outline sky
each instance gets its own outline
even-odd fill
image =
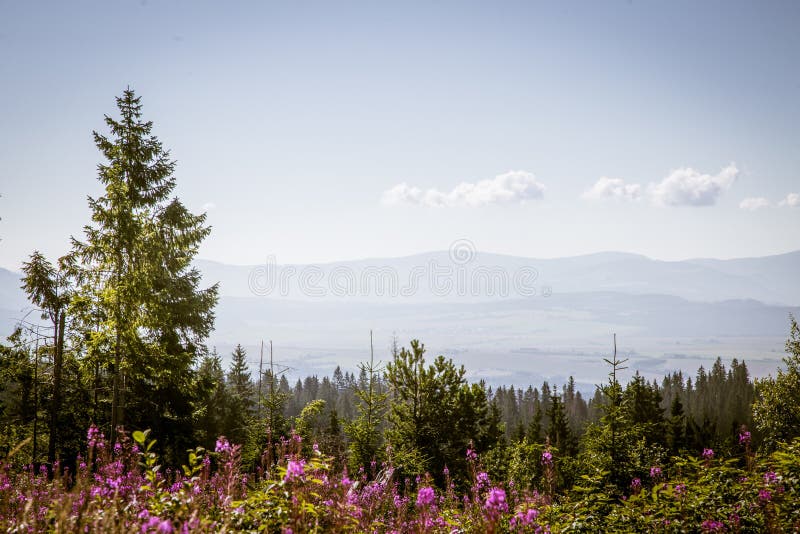
[[[206,211],[213,230],[198,256],[231,264],[259,264],[272,255],[282,264],[400,256],[445,249],[455,240],[468,239],[480,250],[540,259],[612,250],[638,253],[660,259],[763,256],[800,249],[800,31],[800,2],[612,2],[197,2],[33,2],[0,0],[0,266],[15,270],[35,248],[53,258],[68,251],[70,235],[79,237],[90,216],[86,198],[102,193],[95,171],[101,157],[92,140],[92,130],[104,131],[103,114],[115,114],[114,98],[130,85],[142,99],[144,117],[178,162],[176,195],[194,211]]]

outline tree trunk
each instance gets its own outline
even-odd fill
[[[48,447],[48,462],[52,467],[56,459],[56,446],[58,431],[58,420],[61,409],[62,395],[63,346],[64,344],[65,312],[61,311],[59,315],[57,325],[56,339],[54,351],[53,374],[53,394],[50,413],[50,433]]]

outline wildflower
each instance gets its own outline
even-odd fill
[[[674,488],[674,493],[679,496],[685,495],[687,491],[687,488],[685,484],[676,484]]]
[[[662,469],[659,467],[651,467],[650,470],[650,477],[654,479],[661,477],[662,473]]]
[[[778,479],[777,474],[773,471],[767,471],[764,475],[764,482],[767,484],[772,484],[776,483]]]
[[[477,483],[482,486],[484,485],[488,486],[490,482],[488,474],[485,472],[481,472],[477,474]]]
[[[545,450],[542,454],[541,459],[541,463],[544,465],[552,465],[553,458],[552,454],[549,450]]]
[[[751,439],[751,433],[748,431],[744,431],[739,434],[739,444],[741,445],[745,445],[750,443]]]
[[[221,436],[216,440],[215,452],[220,453],[226,453],[231,451],[231,446],[227,439],[223,436]]]
[[[706,520],[702,522],[701,527],[704,532],[720,532],[724,531],[725,527],[723,523],[719,521],[711,520]]]
[[[320,453],[319,446],[316,442],[312,445],[312,449],[315,455]]]
[[[468,448],[466,452],[466,457],[468,461],[477,461],[477,454],[472,448]]]
[[[157,528],[157,532],[165,534],[168,534],[173,532],[173,528],[172,523],[168,520],[165,519],[159,523]]]
[[[704,448],[702,455],[703,459],[710,460],[714,458],[714,453],[713,449],[708,448]]]
[[[508,510],[508,506],[506,502],[506,494],[503,489],[495,487],[490,490],[485,502],[485,509],[490,512],[504,512]]]
[[[427,507],[434,503],[435,494],[433,488],[425,486],[419,489],[416,502],[417,507]]]
[[[772,497],[772,495],[770,491],[766,489],[760,489],[759,492],[758,497],[759,495],[759,500],[764,503],[771,501]]]
[[[288,481],[297,478],[302,478],[304,475],[304,463],[301,459],[300,461],[294,460],[289,460],[287,465],[286,474],[283,481]]]
[[[525,511],[519,511],[515,516],[510,519],[510,526],[513,528],[518,526],[521,527],[526,527],[531,526],[539,515],[539,510],[531,508]]]
[[[87,437],[88,443],[89,448],[97,447],[99,448],[103,448],[104,435],[99,430],[93,423],[89,428],[87,433]]]
[[[640,490],[642,486],[641,479],[637,477],[632,480],[630,485],[633,490],[636,491]]]

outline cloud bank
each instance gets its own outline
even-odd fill
[[[781,206],[796,207],[800,207],[800,194],[796,193],[789,193],[784,199],[779,202],[780,207]]]
[[[510,171],[492,178],[472,183],[463,181],[450,191],[443,191],[432,189],[423,190],[403,182],[384,192],[382,196],[382,202],[387,205],[418,205],[432,207],[477,207],[496,204],[504,204],[523,203],[529,200],[535,200],[543,198],[546,187],[531,173],[524,171]]]
[[[769,202],[766,198],[762,197],[748,197],[741,201],[739,205],[740,208],[752,211],[769,206]]]
[[[702,173],[690,167],[680,168],[672,171],[659,182],[649,184],[646,189],[649,200],[655,205],[668,206],[707,206],[715,204],[722,194],[729,189],[738,176],[739,171],[735,164],[731,163],[714,175]],[[622,179],[603,176],[590,188],[583,193],[583,198],[596,200],[611,198],[627,200],[638,200],[644,196],[644,189],[642,185],[637,183],[626,183]]]
[[[696,170],[688,167],[678,169],[673,171],[659,183],[652,186],[651,193],[654,202],[661,205],[676,206],[706,206],[715,204],[721,194],[729,188],[735,180],[739,173],[735,164],[730,164],[715,175],[703,174]]]
[[[641,196],[641,186],[638,184],[626,184],[622,179],[603,176],[589,189],[582,194],[583,198],[598,200],[608,198],[614,198],[628,200],[638,200]]]

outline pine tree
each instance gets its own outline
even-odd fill
[[[217,301],[217,286],[199,290],[201,274],[191,264],[201,242],[211,230],[205,224],[205,214],[194,215],[176,198],[169,199],[176,183],[173,173],[176,164],[152,132],[152,123],[143,121],[140,99],[129,88],[117,100],[120,120],[105,116],[110,136],[94,133],[95,143],[107,161],[98,166],[98,177],[106,191],[98,198],[88,198],[94,224],[84,227],[85,241],[73,240],[73,264],[77,266],[80,283],[77,308],[81,310],[89,358],[108,371],[111,378],[110,432],[113,440],[118,426],[129,424],[135,428],[151,428],[161,444],[167,444],[175,455],[183,455],[191,440],[193,369],[197,356],[203,353],[203,342],[213,325],[213,308]]]
[[[64,364],[64,340],[68,307],[72,297],[72,284],[67,271],[66,259],[62,257],[58,270],[40,253],[35,251],[28,262],[23,263],[23,287],[32,303],[40,308],[43,319],[49,319],[52,325],[52,358],[53,390],[50,405],[48,452],[48,461],[52,466],[56,459],[56,450],[61,424],[60,418],[63,393],[62,383]]]
[[[442,472],[446,464],[454,478],[463,478],[466,472],[464,454],[471,440],[476,445],[478,452],[492,448],[504,435],[505,429],[501,421],[502,414],[495,403],[489,402],[484,384],[466,384],[465,369],[439,355],[431,365],[425,366],[424,345],[412,339],[410,350],[403,348],[386,369],[386,377],[391,387],[390,429],[388,435],[396,461],[407,473],[423,474],[426,470],[438,481],[442,481]]]
[[[770,449],[776,447],[779,442],[789,442],[794,438],[800,436],[800,389],[800,327],[794,317],[790,316],[790,334],[786,344],[786,351],[788,355],[784,360],[785,370],[779,370],[776,378],[770,377],[757,381],[756,386],[757,397],[753,407],[753,416],[758,429],[763,433],[766,447]]]
[[[246,350],[238,343],[231,355],[231,363],[227,375],[227,382],[230,387],[232,397],[237,404],[237,408],[241,410],[242,415],[251,416],[254,406],[254,388],[248,363]]]
[[[534,413],[533,417],[527,431],[527,438],[530,443],[542,443],[542,410],[538,398],[535,402]]]
[[[547,433],[551,444],[555,446],[559,451],[565,454],[572,454],[571,438],[569,428],[569,423],[564,409],[564,405],[558,395],[552,395],[548,416],[550,421]]]
[[[196,439],[201,446],[212,449],[215,443],[216,438],[222,435],[227,435],[227,425],[229,409],[229,397],[224,378],[220,356],[215,351],[210,355],[203,357],[198,370],[197,385],[199,395],[196,404],[196,420],[195,429]]]
[[[383,421],[386,408],[387,395],[378,391],[377,379],[383,368],[379,363],[375,364],[372,346],[372,332],[370,332],[370,359],[368,363],[359,364],[360,376],[359,384],[355,391],[359,416],[345,428],[350,439],[350,450],[351,466],[356,469],[363,467],[366,471],[372,461],[381,461],[380,455],[382,447],[382,438],[379,428]]]
[[[675,395],[670,410],[670,418],[667,427],[666,443],[670,451],[675,455],[685,446],[686,440],[686,419],[684,415],[683,407],[679,395]]]

